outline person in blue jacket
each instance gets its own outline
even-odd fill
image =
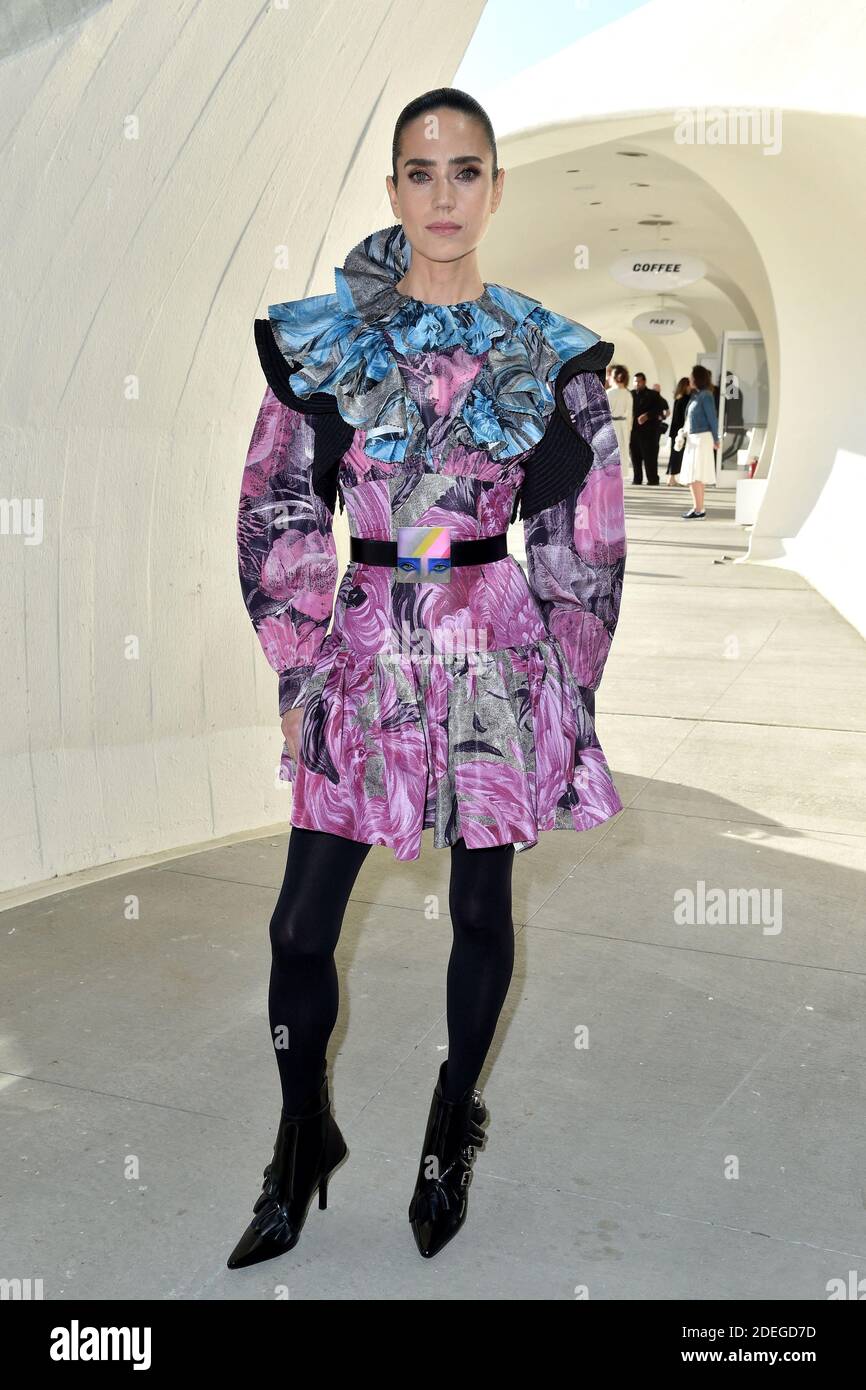
[[[683,447],[682,465],[676,481],[691,488],[694,506],[682,515],[684,519],[703,519],[706,515],[704,508],[704,486],[714,486],[716,482],[716,461],[715,452],[718,448],[718,419],[713,395],[711,373],[702,364],[692,367],[690,379],[694,389],[687,408],[681,443]]]

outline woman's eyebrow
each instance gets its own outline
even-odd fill
[[[451,165],[458,163],[474,163],[481,164],[484,162],[482,158],[476,155],[459,155],[450,157],[447,162]],[[425,158],[417,157],[408,159],[404,161],[404,168],[410,165],[429,166],[434,166],[439,162],[432,158]]]

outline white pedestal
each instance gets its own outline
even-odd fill
[[[735,523],[742,525],[753,525],[756,519],[766,491],[767,478],[737,479],[735,495]]]

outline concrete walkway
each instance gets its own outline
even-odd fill
[[[331,1049],[336,1114],[351,1153],[332,1181],[326,1213],[314,1206],[296,1251],[252,1270],[228,1272],[224,1260],[249,1218],[273,1140],[280,1102],[266,1018],[267,922],[283,874],[287,831],[203,852],[11,909],[1,916],[5,1001],[1,1056],[2,1277],[43,1278],[45,1298],[271,1299],[283,1285],[292,1299],[575,1299],[790,1299],[824,1300],[828,1279],[866,1275],[866,958],[863,871],[866,866],[866,644],[812,589],[787,571],[733,564],[746,546],[726,495],[708,495],[706,522],[682,522],[686,491],[627,487],[629,553],[621,623],[598,699],[597,726],[626,810],[590,834],[550,833],[515,861],[516,968],[510,994],[481,1083],[492,1116],[463,1232],[432,1262],[417,1255],[406,1217],[433,1083],[445,1049],[448,855],[427,843],[420,861],[399,865],[387,849],[371,850],[348,911],[338,956],[343,1006]],[[723,890],[724,919],[707,922],[710,890]]]

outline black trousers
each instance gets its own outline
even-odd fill
[[[630,454],[632,465],[634,483],[642,483],[645,468],[647,483],[658,484],[658,458],[660,439],[657,424],[651,426],[637,427],[632,430],[630,438]]]

